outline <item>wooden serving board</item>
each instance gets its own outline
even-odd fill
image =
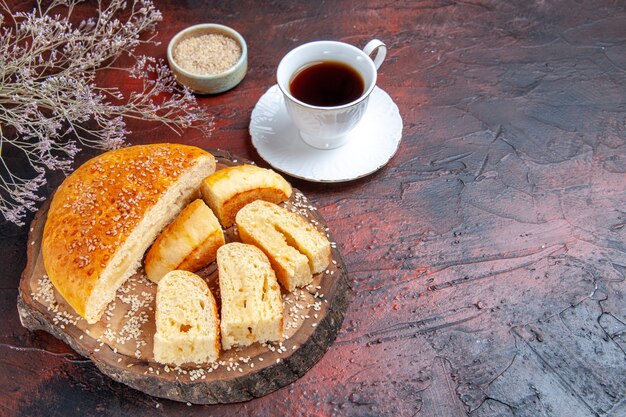
[[[317,362],[334,340],[342,322],[349,298],[345,266],[324,221],[302,193],[295,189],[292,197],[284,206],[299,212],[321,231],[330,237],[332,262],[326,271],[316,275],[311,285],[290,293],[283,292],[284,313],[284,341],[261,345],[257,343],[251,346],[222,352],[217,363],[174,367],[162,365],[154,361],[152,350],[153,344],[156,285],[146,278],[143,270],[138,271],[117,292],[116,299],[109,306],[99,323],[90,325],[71,308],[54,288],[46,274],[41,253],[41,240],[50,200],[43,205],[31,224],[27,252],[28,260],[20,282],[17,304],[22,325],[31,330],[45,330],[70,345],[75,351],[88,358],[105,374],[117,381],[154,396],[180,401],[201,404],[227,403],[244,401],[267,394],[292,382],[301,376]],[[196,273],[206,279],[219,304],[219,292],[216,262]],[[218,169],[246,162],[223,151],[208,150],[217,158]],[[225,232],[227,241],[237,240],[236,231],[231,228]]]

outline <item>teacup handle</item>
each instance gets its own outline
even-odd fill
[[[381,41],[377,39],[374,39],[367,43],[363,50],[366,54],[371,57],[371,54],[377,49],[377,53],[373,60],[374,64],[377,70],[378,70],[384,60],[386,56],[387,49],[385,44]]]

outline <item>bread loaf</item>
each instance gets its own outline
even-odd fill
[[[42,249],[44,264],[49,278],[61,295],[90,324],[97,322],[123,282],[133,274],[141,264],[142,257],[157,235],[196,194],[203,179],[215,170],[215,160],[212,155],[196,147],[172,144],[158,144],[130,147],[108,152],[88,161],[66,178],[53,197],[43,234]]]
[[[190,272],[176,270],[168,273],[159,281],[157,289],[155,318],[156,324],[156,331],[154,335],[154,358],[158,363],[179,365],[186,363],[202,363],[218,360],[220,342],[219,333],[219,320],[215,300],[206,283],[202,278]]]
[[[193,272],[202,268],[215,260],[217,249],[225,243],[222,229],[217,219],[211,210],[201,199],[197,199],[187,206],[169,226],[161,233],[147,253],[144,264],[146,273],[149,279],[156,283],[168,272],[174,270],[185,270]]]
[[[280,291],[275,275],[267,258],[262,251],[253,246],[235,242],[224,245],[218,249],[217,258],[221,299],[221,323],[222,347],[226,350],[234,346],[246,346],[255,342],[274,341],[281,339],[282,335],[283,309]]]
[[[255,200],[262,200],[277,203],[287,200],[291,196],[292,190],[290,185],[282,176],[271,170],[262,168],[252,165],[239,165],[219,170],[204,180],[201,188],[204,200],[215,213],[222,225],[227,228],[234,223],[236,213],[245,205]]]
[[[293,291],[297,287],[307,286],[312,280],[312,274],[322,272],[328,265],[330,261],[330,244],[327,238],[300,216],[272,203],[258,200],[247,205],[238,212],[236,219],[239,235],[242,241],[259,247],[268,257],[280,283],[289,291]]]

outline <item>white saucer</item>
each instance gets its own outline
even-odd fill
[[[367,175],[376,171],[385,165],[393,156],[397,150],[401,140],[403,124],[398,108],[389,95],[377,86],[371,94],[367,110],[358,125],[349,133],[351,137],[347,144],[335,149],[325,150],[314,148],[303,142],[296,127],[292,123],[286,109],[282,92],[275,84],[260,98],[253,110],[249,129],[253,144],[260,156],[274,168],[295,177],[316,182],[337,182],[353,180]]]

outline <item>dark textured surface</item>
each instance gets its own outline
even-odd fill
[[[229,406],[193,406],[155,399],[112,381],[54,337],[42,332],[30,333],[19,325],[16,307],[17,285],[25,263],[26,229],[2,226],[0,248],[4,261],[0,263],[0,415],[165,415],[530,416],[626,416],[626,244],[626,4],[622,1],[556,1],[260,2],[157,2],[164,14],[159,37],[165,44],[143,52],[164,57],[168,38],[188,24],[216,21],[237,28],[248,41],[250,70],[244,80],[234,91],[201,100],[216,115],[216,129],[208,140],[193,131],[180,138],[151,125],[133,124],[132,144],[172,140],[208,147],[220,147],[263,164],[250,144],[247,128],[254,103],[274,81],[274,72],[281,56],[298,44],[314,39],[336,39],[362,46],[373,36],[384,40],[390,49],[378,83],[397,102],[405,124],[401,149],[386,168],[360,181],[330,186],[293,181],[318,206],[342,249],[354,295],[338,339],[321,360],[297,382],[263,398]],[[102,82],[126,84],[117,73],[103,75]]]

